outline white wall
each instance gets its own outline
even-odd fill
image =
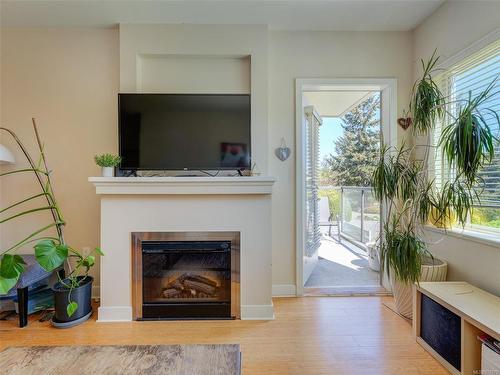
[[[425,240],[432,244],[429,248],[435,257],[445,260],[448,264],[448,271],[447,280],[452,281],[466,281],[478,287],[500,296],[500,245],[495,246],[482,242],[468,238],[461,238],[460,235],[444,235],[440,233],[432,231],[427,231]]]
[[[280,285],[276,290],[293,291],[295,283],[295,166],[295,78],[328,78],[351,77],[394,78],[398,79],[398,113],[406,106],[412,78],[412,56],[411,33],[401,32],[270,32],[269,37],[269,162],[269,174],[279,179],[274,187],[273,204],[273,285]],[[293,150],[292,157],[282,163],[274,155],[274,148],[279,147],[282,136]],[[399,140],[405,136],[405,132],[399,127]]]
[[[438,52],[438,55],[442,56],[442,61],[454,55],[494,30],[500,28],[500,1],[447,1],[413,31],[413,53],[415,65],[415,74],[421,74],[420,59],[424,58],[424,61],[430,57],[436,48]]]
[[[438,10],[413,31],[414,43],[413,53],[415,64],[414,77],[421,75],[421,69],[418,62],[422,57],[425,61],[432,53],[436,47],[439,55],[443,57],[443,61],[464,50],[472,44],[500,27],[500,1],[447,1]],[[500,246],[489,245],[468,239],[434,233],[429,233],[430,249],[434,255],[445,260],[449,263],[449,269],[448,280],[462,280],[470,282],[500,296]]]
[[[273,260],[273,284],[283,286],[282,290],[293,291],[295,283],[295,150],[294,87],[296,78],[389,77],[398,79],[398,107],[400,112],[406,105],[412,82],[412,40],[410,32],[269,32],[265,26],[121,25],[119,35],[116,30],[81,29],[33,30],[15,29],[2,36],[2,72],[5,78],[2,82],[2,120],[18,129],[24,137],[31,137],[29,119],[33,115],[39,118],[57,179],[56,184],[69,222],[68,231],[70,241],[78,246],[95,246],[98,241],[98,201],[85,177],[99,173],[92,160],[93,153],[117,150],[116,111],[116,91],[131,92],[137,91],[138,56],[151,55],[211,56],[235,58],[250,57],[250,87],[252,95],[253,152],[262,173],[278,177],[272,200]],[[26,191],[11,179],[5,181],[2,198],[16,198]],[[283,163],[274,156],[274,149],[280,145],[281,136],[285,138],[292,151],[292,156]],[[18,235],[19,229],[3,235],[3,237]],[[24,224],[30,228],[40,222],[35,220]],[[406,133],[399,129],[399,139]]]

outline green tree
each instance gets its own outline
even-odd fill
[[[378,94],[372,96],[360,104],[342,117],[342,121],[343,135],[335,141],[335,154],[331,154],[324,159],[322,165],[321,176],[322,184],[350,186],[369,186],[372,174],[375,168],[379,155],[380,140],[379,135],[380,129],[380,97]]]

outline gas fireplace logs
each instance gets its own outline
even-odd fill
[[[162,294],[164,298],[191,298],[195,297],[202,298],[215,297],[218,289],[217,282],[197,274],[185,273],[169,283],[166,289],[163,290]]]

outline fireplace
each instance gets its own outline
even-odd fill
[[[239,232],[136,232],[132,234],[133,286],[133,311],[135,320],[187,319],[232,319],[240,317],[239,294]]]

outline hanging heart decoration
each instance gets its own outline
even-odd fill
[[[409,117],[405,117],[407,118],[400,118],[398,119],[398,123],[405,131],[412,123],[412,119]]]
[[[281,146],[275,149],[275,154],[279,160],[284,161],[290,157],[291,151],[289,147],[287,147],[285,141],[283,137],[281,140]]]

